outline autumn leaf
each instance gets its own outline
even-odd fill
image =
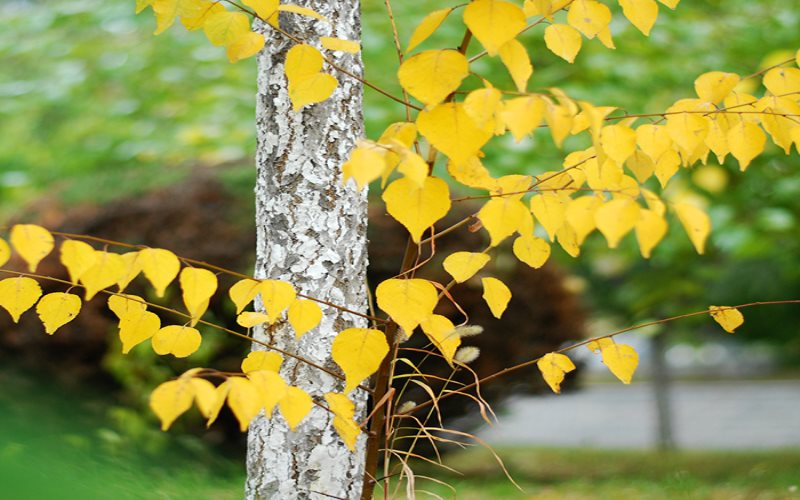
[[[290,429],[294,431],[299,424],[310,412],[313,405],[312,398],[304,391],[297,387],[289,386],[286,393],[279,403],[280,410]]]
[[[57,292],[53,292],[42,297],[35,308],[45,328],[46,333],[52,335],[57,329],[71,321],[77,316],[81,309],[82,302],[78,296],[73,294]]]
[[[77,284],[82,275],[92,267],[96,260],[96,256],[95,249],[86,243],[78,240],[66,240],[61,244],[60,251],[60,261],[66,268],[70,276],[70,280],[73,284]]]
[[[490,256],[484,253],[462,252],[456,252],[445,258],[443,265],[444,269],[459,283],[466,281],[473,276],[489,262]]]
[[[331,351],[331,357],[339,366],[345,374],[346,380],[345,393],[352,391],[365,379],[377,371],[389,349],[384,333],[378,330],[361,328],[349,328],[338,334],[333,341]]]
[[[7,263],[11,255],[11,250],[8,244],[4,239],[0,238],[0,268]]]
[[[555,393],[560,393],[560,385],[565,378],[565,374],[575,370],[575,366],[571,360],[565,355],[557,353],[548,353],[537,362],[537,366],[541,372],[545,381]]]
[[[153,336],[151,340],[154,352],[160,355],[172,354],[177,358],[182,358],[187,357],[198,350],[202,342],[202,338],[199,332],[195,329],[187,326],[169,325],[158,330]]]
[[[711,223],[709,218],[703,210],[693,205],[686,203],[676,203],[674,207],[679,219],[696,250],[700,254],[704,253],[706,240],[711,230]]]
[[[354,418],[355,412],[355,405],[346,395],[339,393],[326,393],[325,398],[329,408],[335,414],[333,423],[334,427],[341,438],[348,448],[355,453],[355,445],[361,430]]]
[[[246,306],[258,295],[259,291],[260,282],[252,279],[245,278],[232,285],[229,290],[229,296],[236,307],[236,312],[237,314],[241,313]]]
[[[744,322],[744,318],[741,312],[736,308],[728,306],[709,306],[709,312],[713,319],[728,333],[734,333],[735,329],[742,325]]]
[[[282,313],[293,303],[296,297],[296,292],[294,286],[284,281],[278,280],[263,280],[259,285],[258,289],[261,295],[262,301],[270,320],[271,324],[275,322],[280,318]]]
[[[411,336],[415,327],[425,318],[431,314],[438,301],[438,295],[435,288],[429,281],[421,279],[388,279],[379,284],[376,289],[377,305],[390,316],[405,332],[406,336]]]
[[[419,131],[431,144],[457,163],[461,163],[476,155],[484,144],[491,138],[492,134],[477,126],[465,110],[462,103],[445,103],[428,110],[424,110],[419,113],[416,123]]]
[[[386,204],[387,211],[408,230],[414,242],[419,243],[423,233],[435,223],[446,215],[450,208],[449,189],[446,182],[434,177],[427,177],[422,188],[409,178],[395,179],[384,191],[382,197]]]
[[[634,348],[628,345],[615,343],[611,338],[601,338],[586,345],[591,352],[600,351],[603,362],[616,377],[625,384],[630,384],[633,375],[638,365],[638,355]]]
[[[247,373],[260,370],[272,371],[277,373],[283,361],[281,355],[276,352],[270,351],[251,351],[241,363],[241,369],[243,373]]]
[[[162,431],[166,431],[176,419],[190,408],[194,400],[194,388],[188,379],[177,379],[160,384],[151,394],[149,400],[149,405],[161,422],[161,427]]]
[[[433,314],[424,319],[420,324],[423,331],[444,357],[447,362],[452,366],[453,358],[461,342],[461,338],[452,322],[444,316]]]
[[[544,33],[544,39],[547,48],[556,55],[570,63],[573,63],[575,58],[581,49],[582,41],[580,34],[576,29],[569,25],[556,23],[546,26]]]
[[[117,254],[104,251],[95,251],[95,259],[94,263],[91,267],[81,274],[80,281],[85,288],[85,300],[89,302],[99,291],[116,284],[126,272],[125,262],[121,256]]]
[[[509,2],[501,0],[474,0],[468,4],[464,10],[464,22],[470,30],[491,56],[496,55],[502,46],[513,38],[524,29],[526,25],[524,12],[521,8]]]
[[[191,320],[190,326],[194,326],[202,315],[203,315],[208,307],[209,301],[217,289],[218,283],[216,275],[210,271],[205,269],[187,267],[181,271],[179,279],[182,291],[182,296],[184,304],[192,319]]]
[[[180,269],[180,262],[173,252],[164,249],[149,248],[140,250],[139,257],[144,275],[150,282],[155,289],[156,294],[159,298],[163,297],[167,287],[177,276]]]
[[[30,224],[18,224],[11,227],[10,238],[11,244],[19,255],[28,265],[28,270],[32,273],[36,272],[39,262],[53,250],[54,246],[54,239],[50,232],[41,226]]]
[[[122,345],[122,353],[126,354],[135,346],[153,337],[159,330],[161,326],[160,318],[155,314],[140,308],[131,307],[127,311],[120,319],[119,326],[120,330],[119,334]]]
[[[469,73],[469,65],[465,56],[456,50],[432,50],[420,53],[404,61],[398,71],[398,81],[407,92],[430,108],[440,103],[460,86],[461,82]]]
[[[483,297],[494,316],[499,319],[505,310],[511,298],[511,292],[503,282],[498,279],[490,277],[482,278],[483,291]]]
[[[41,288],[36,280],[27,277],[19,276],[0,280],[0,306],[8,311],[15,323],[19,321],[20,316],[34,305],[38,301],[42,294]]]
[[[322,311],[318,305],[313,301],[296,299],[289,307],[287,313],[288,321],[294,330],[297,339],[301,338],[304,334],[318,325],[322,319],[323,315]]]
[[[513,253],[518,259],[534,269],[537,269],[543,266],[550,256],[551,250],[550,246],[545,240],[529,234],[524,234],[515,239],[513,246]]]
[[[409,41],[406,52],[410,52],[434,33],[447,17],[453,10],[453,8],[447,8],[434,11],[427,14],[415,29]]]

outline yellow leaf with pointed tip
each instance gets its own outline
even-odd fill
[[[352,152],[350,158],[342,165],[343,177],[343,182],[347,182],[352,177],[355,181],[358,189],[361,190],[371,182],[381,177],[381,175],[386,167],[386,160],[384,154],[375,148],[357,147]]]
[[[764,85],[774,96],[786,96],[800,92],[800,69],[796,68],[783,68],[781,67],[772,69],[765,74],[763,80]]]
[[[725,158],[730,151],[727,136],[728,132],[731,127],[727,116],[723,114],[718,114],[717,116],[713,116],[709,123],[709,132],[704,141],[705,145],[716,155],[720,164],[724,163]]]
[[[258,387],[250,379],[239,377],[232,377],[227,379],[225,383],[229,385],[226,396],[227,404],[240,424],[240,429],[243,433],[248,428],[249,424],[258,414],[263,406]]]
[[[81,309],[82,302],[78,296],[72,294],[57,292],[53,292],[42,297],[36,307],[36,311],[42,322],[45,327],[46,333],[52,335],[57,329],[71,321],[77,316]]]
[[[157,27],[154,33],[156,36],[169,28],[174,22],[176,18],[187,13],[187,5],[190,7],[194,0],[153,0],[149,2],[155,14],[157,23]]]
[[[110,295],[107,302],[108,307],[120,320],[131,311],[147,311],[147,306],[141,297],[134,295],[119,294],[119,295]]]
[[[639,219],[636,223],[635,230],[637,239],[641,253],[644,258],[650,258],[652,250],[663,238],[667,231],[668,226],[663,217],[654,211],[649,209],[640,209]]]
[[[433,314],[423,320],[420,324],[423,331],[444,357],[447,362],[452,366],[453,357],[461,343],[461,340],[453,323],[446,317],[439,315]]]
[[[469,64],[465,56],[458,51],[448,49],[444,50],[431,50],[422,52],[404,61],[398,70],[397,76],[401,85],[407,92],[430,108],[435,106],[443,101],[453,92],[458,89],[462,81],[469,73]]]
[[[134,279],[142,272],[142,262],[138,251],[130,252],[120,255],[123,261],[125,271],[117,282],[118,291],[122,292],[130,283]]]
[[[554,11],[554,7],[551,0],[525,0],[523,8],[526,17],[542,16],[551,19],[552,15]]]
[[[152,338],[159,330],[161,325],[159,317],[154,313],[138,308],[131,308],[120,318],[119,326],[120,330],[119,334],[122,345],[122,353],[127,354],[132,348],[148,339]]]
[[[642,151],[650,157],[653,162],[657,161],[663,153],[667,151],[672,145],[672,139],[664,126],[648,124],[639,126],[636,130],[637,144]]]
[[[631,155],[625,163],[626,167],[633,173],[639,183],[643,183],[652,176],[654,169],[654,163],[650,157],[642,151],[636,150],[633,155]]]
[[[353,419],[355,411],[355,405],[344,394],[336,393],[326,393],[325,397],[330,410],[335,414],[334,418],[333,425],[342,440],[350,450],[354,452],[357,439],[361,432],[361,429]]]
[[[181,13],[180,18],[181,23],[187,30],[192,31],[202,28],[205,23],[212,15],[225,11],[225,9],[222,4],[208,0],[188,0],[187,8]]]
[[[669,150],[660,156],[654,166],[654,173],[662,188],[666,187],[668,183],[671,179],[679,170],[681,159],[678,153],[673,150]]]
[[[313,403],[312,398],[304,391],[297,387],[289,386],[284,396],[279,403],[280,412],[289,426],[290,430],[295,431],[296,428],[308,414],[311,410]]]
[[[545,107],[544,101],[538,96],[528,96],[511,99],[505,102],[501,115],[503,121],[505,125],[511,132],[517,142],[521,140],[527,135],[533,132],[541,123],[544,115]]]
[[[259,286],[259,289],[266,312],[270,318],[270,323],[273,323],[279,319],[283,311],[289,307],[296,298],[296,292],[294,286],[289,283],[278,280],[263,280]]]
[[[237,314],[241,313],[246,306],[252,301],[259,292],[259,288],[260,282],[255,280],[245,278],[232,285],[229,290],[229,296],[236,307],[236,312]]]
[[[247,373],[260,370],[278,372],[283,361],[281,355],[276,352],[270,351],[251,351],[241,363],[241,369],[243,373]]]
[[[658,6],[655,0],[618,0],[622,8],[624,16],[640,31],[645,35],[649,36],[651,30],[656,21],[658,14]]]
[[[545,118],[556,146],[561,147],[564,140],[570,133],[574,120],[574,116],[571,110],[566,106],[562,105],[558,105],[548,102],[545,108]]]
[[[600,143],[605,153],[618,164],[621,165],[633,154],[636,148],[636,133],[630,127],[623,125],[611,125],[603,127],[600,131]]]
[[[582,39],[579,32],[574,28],[568,25],[555,23],[545,27],[544,38],[547,48],[556,55],[570,63],[573,63],[581,48],[582,43]]]
[[[396,179],[383,191],[382,198],[385,202],[388,213],[406,228],[414,242],[419,243],[424,232],[447,214],[450,208],[449,188],[446,182],[438,178],[432,177],[427,177],[421,189],[414,182],[407,178]]]
[[[218,46],[226,46],[234,42],[239,38],[250,32],[250,20],[248,16],[241,12],[233,12],[225,10],[217,12],[207,18],[203,26],[204,31],[207,37],[212,44]]]
[[[741,80],[738,74],[716,71],[706,73],[698,77],[694,83],[695,90],[700,99],[716,104],[724,100]]]
[[[77,284],[81,276],[94,265],[96,258],[95,249],[86,243],[78,240],[67,240],[62,243],[60,250],[60,261],[67,269],[72,283]]]
[[[354,41],[331,37],[321,36],[320,39],[321,45],[328,50],[346,52],[346,53],[357,54],[360,50],[360,45],[358,42]]]
[[[659,2],[673,10],[675,9],[680,1],[681,0],[659,0]]]
[[[255,55],[265,46],[265,39],[263,34],[255,32],[247,32],[234,40],[226,46],[226,53],[230,63],[235,63],[241,60],[246,59]]]
[[[524,29],[526,25],[525,14],[521,8],[509,2],[501,0],[474,0],[467,5],[464,11],[463,18],[466,25],[491,56],[497,55],[501,47]]]
[[[420,189],[424,188],[425,182],[428,176],[429,170],[428,165],[423,158],[414,152],[409,151],[404,154],[402,159],[397,168],[398,172],[402,174],[415,185]]]
[[[494,187],[495,181],[487,170],[476,156],[474,156],[462,163],[458,164],[452,161],[448,162],[447,167],[448,173],[458,182],[464,185],[478,189],[490,189]]]
[[[744,317],[738,309],[728,306],[713,306],[709,306],[709,312],[713,319],[728,333],[734,333],[735,329],[742,325],[744,322]]]
[[[766,135],[757,124],[746,122],[740,122],[729,130],[727,136],[730,152],[738,161],[740,166],[740,171],[745,171],[752,160],[763,152],[766,142]]]
[[[417,136],[417,129],[415,124],[411,122],[395,122],[388,126],[381,135],[378,141],[379,144],[390,145],[397,141],[409,149],[414,143]]]
[[[195,329],[190,327],[177,325],[169,325],[162,328],[154,334],[151,341],[154,352],[160,355],[171,354],[178,358],[182,358],[187,357],[198,350],[202,342],[202,338],[199,332]]]
[[[498,245],[508,237],[520,229],[523,224],[530,215],[528,208],[520,200],[514,199],[508,199],[504,197],[496,197],[488,201],[481,209],[478,213],[478,217],[484,227],[489,233],[491,239],[490,244],[493,247]]]
[[[16,251],[28,265],[28,270],[32,273],[34,273],[40,261],[52,251],[54,247],[54,242],[53,237],[50,232],[41,226],[30,224],[17,224],[12,227],[10,234],[10,242]]]
[[[313,18],[322,21],[326,22],[330,22],[327,18],[318,13],[312,9],[291,4],[283,4],[278,7],[278,11],[285,12],[289,12],[298,14]]]
[[[560,386],[565,377],[565,374],[575,370],[575,366],[571,360],[565,355],[557,353],[548,353],[537,362],[537,366],[542,374],[545,381],[555,393],[560,393]]]
[[[323,315],[322,311],[316,303],[310,300],[304,300],[296,299],[289,307],[287,314],[288,320],[295,332],[296,338],[298,339],[307,332],[317,326],[322,319]]]
[[[550,237],[551,242],[555,240],[555,236],[557,232],[564,223],[565,219],[566,205],[565,201],[560,195],[549,193],[544,193],[540,195],[534,196],[530,199],[530,205],[532,213],[545,229]]]
[[[633,230],[639,220],[640,212],[640,206],[635,202],[628,198],[618,198],[605,203],[596,210],[594,215],[597,228],[605,237],[608,243],[609,248],[616,248],[620,240],[628,233]]]
[[[267,314],[258,312],[244,311],[237,316],[236,322],[241,326],[247,328],[251,328],[258,325],[270,322],[270,318]]]
[[[166,431],[170,426],[178,417],[191,408],[194,398],[194,387],[188,379],[178,379],[163,383],[154,389],[150,396],[149,401],[150,407],[160,420],[162,431]]]
[[[477,126],[464,109],[463,104],[459,103],[445,103],[428,110],[424,110],[419,113],[416,123],[419,131],[430,143],[456,163],[463,163],[473,156],[477,155],[483,145],[492,137],[491,133]]]
[[[513,253],[518,259],[531,267],[537,269],[543,266],[548,259],[551,253],[550,245],[543,239],[536,237],[531,234],[525,234],[515,239],[513,246]]]
[[[216,388],[212,383],[205,379],[192,377],[188,379],[194,393],[194,401],[203,417],[208,418],[216,401]]]
[[[556,233],[557,240],[561,247],[573,258],[577,257],[580,253],[580,246],[575,231],[570,224],[565,221],[565,222]]]
[[[593,353],[601,352],[603,348],[614,344],[614,342],[611,338],[605,337],[604,338],[600,338],[591,341],[586,344],[586,348]]]
[[[191,268],[187,267],[181,271],[179,279],[182,291],[182,296],[184,304],[192,319],[190,326],[194,326],[199,318],[204,314],[208,306],[209,301],[216,291],[218,284],[217,276],[212,272],[208,270],[199,268]]]
[[[415,327],[425,318],[431,314],[438,301],[438,295],[435,288],[429,281],[421,279],[389,279],[380,283],[376,289],[377,305],[390,316],[400,327],[404,329],[407,336],[411,336]]]
[[[711,229],[711,223],[707,214],[699,208],[693,205],[686,203],[676,203],[674,207],[679,219],[696,250],[700,254],[704,254],[705,243]]]
[[[293,111],[297,112],[306,105],[318,103],[323,101],[330,97],[339,84],[336,78],[323,72],[312,75],[290,80],[289,90],[289,94],[293,107]]]
[[[95,251],[96,258],[94,264],[81,275],[80,281],[85,288],[85,300],[89,302],[99,291],[117,283],[125,272],[125,263],[120,255],[103,251]]]
[[[663,217],[666,212],[666,206],[656,194],[646,189],[642,189],[641,193],[643,198],[644,198],[649,209],[653,211],[658,215]]]
[[[4,239],[0,238],[0,268],[7,263],[9,259],[11,254],[11,250],[9,246]]]
[[[511,39],[500,47],[499,51],[500,59],[506,67],[511,75],[516,87],[519,92],[526,92],[528,80],[533,73],[533,68],[527,51],[523,45],[516,39]]]
[[[594,0],[576,0],[570,5],[567,17],[567,23],[582,33],[588,38],[592,39],[609,26],[612,17],[611,13],[607,6]]]
[[[324,59],[319,50],[312,46],[305,44],[299,44],[293,46],[287,53],[285,64],[285,74],[290,82],[294,79],[315,75],[321,71]]]
[[[502,101],[502,93],[498,90],[492,87],[487,87],[470,92],[464,100],[464,109],[477,126],[489,132],[494,133],[497,127],[496,119],[503,106]]]
[[[410,52],[434,33],[447,17],[453,10],[453,8],[447,8],[434,11],[425,16],[416,28],[412,34],[407,47],[406,52]]]
[[[163,297],[166,289],[178,274],[180,267],[180,262],[173,252],[168,250],[153,248],[148,248],[139,251],[139,257],[144,275],[150,282],[155,289],[156,294],[159,298]]]
[[[596,196],[583,196],[572,200],[568,205],[565,212],[565,219],[574,231],[578,245],[582,244],[585,239],[596,227],[595,212],[602,204],[602,200]]]
[[[252,8],[256,15],[263,20],[267,20],[274,14],[275,14],[279,6],[279,0],[242,0],[242,3],[247,6]]]
[[[702,144],[708,132],[709,126],[708,120],[701,115],[697,113],[678,112],[677,114],[671,114],[667,116],[667,123],[665,127],[671,139],[685,151],[689,154]],[[668,112],[673,112],[674,106],[668,109]]]
[[[495,278],[488,277],[482,278],[483,292],[483,297],[494,316],[499,319],[505,310],[511,298],[511,292],[503,282]]]
[[[483,253],[462,252],[453,253],[445,258],[443,265],[444,269],[454,278],[456,282],[461,283],[466,281],[472,277],[490,261],[490,256]]]
[[[136,0],[135,13],[135,14],[139,14],[141,12],[146,8],[152,6],[154,0]]]
[[[634,348],[628,345],[618,344],[612,342],[601,347],[602,361],[617,378],[625,384],[630,384],[634,373],[638,365],[638,355]]]
[[[7,278],[0,281],[0,306],[8,311],[15,323],[17,323],[21,315],[35,304],[42,294],[41,288],[36,280],[26,277],[18,276],[20,277]]]
[[[374,329],[356,328],[350,328],[343,331],[336,336],[332,344],[331,351],[332,358],[343,371],[346,378],[346,385],[343,392],[347,393],[358,387],[361,382],[376,372],[384,358],[389,351],[389,347],[383,332]],[[379,305],[382,309],[386,310],[381,304],[381,295],[386,300],[387,293],[385,287],[382,294],[380,286],[377,290]],[[425,281],[423,280],[388,280],[381,285],[395,281]],[[404,296],[399,299],[417,300],[421,298]],[[404,327],[409,334],[414,329]],[[403,326],[394,316],[393,319]],[[428,282],[423,282],[432,288]],[[411,311],[405,311],[406,315]],[[397,304],[391,305],[396,308]]]
[[[247,376],[256,387],[259,392],[261,403],[267,418],[271,418],[274,408],[286,394],[288,386],[278,373],[277,370],[265,370],[254,370],[247,372]]]
[[[225,403],[232,386],[229,382],[234,377],[231,377],[215,388],[215,398],[213,403],[208,409],[207,422],[206,424],[207,428],[211,426],[217,418]]]

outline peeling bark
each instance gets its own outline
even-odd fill
[[[256,201],[257,247],[256,277],[289,281],[299,292],[357,311],[367,311],[365,278],[367,261],[366,240],[367,203],[366,192],[358,193],[352,185],[342,186],[340,168],[363,131],[361,83],[326,66],[322,69],[338,78],[339,86],[330,99],[295,113],[291,109],[284,72],[285,54],[294,43],[268,27],[262,27],[267,39],[266,48],[259,56],[257,123],[258,132]],[[364,436],[360,437],[356,454],[349,451],[333,429],[331,414],[316,406],[295,432],[291,432],[277,411],[269,421],[261,415],[249,426],[246,495],[247,499],[356,498],[360,496],[364,465]],[[364,319],[324,305],[322,323],[297,342],[287,322],[253,334],[321,365],[338,370],[330,358],[330,344],[337,333],[348,327],[367,327]],[[318,47],[318,35],[360,40],[359,3],[355,0],[303,0],[294,3],[309,7],[331,20],[330,25],[293,14],[281,14],[281,28]],[[280,373],[288,383],[302,388],[318,401],[328,392],[343,390],[343,382],[301,362],[286,358]],[[359,55],[332,53],[336,63],[359,75],[363,74]],[[363,418],[367,395],[357,389],[350,394],[357,406],[356,419]]]

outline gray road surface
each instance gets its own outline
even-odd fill
[[[525,397],[510,401],[503,413],[498,415],[500,422],[493,428],[486,428],[478,435],[493,445],[584,446],[602,448],[651,448],[656,440],[655,406],[651,389],[647,382],[626,386],[622,384],[608,384],[592,385],[577,393],[539,397]],[[679,449],[755,449],[800,447],[800,380],[775,381],[675,382],[671,392],[674,437]]]

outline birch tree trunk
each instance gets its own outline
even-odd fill
[[[265,50],[258,57],[257,131],[258,135],[256,200],[257,248],[256,277],[286,280],[301,293],[361,312],[367,312],[366,273],[366,237],[367,205],[366,194],[342,185],[340,168],[363,131],[361,83],[326,66],[323,70],[336,76],[340,84],[330,100],[292,112],[284,69],[285,54],[294,43],[268,27],[263,29],[267,38]],[[250,426],[248,440],[246,498],[251,499],[359,498],[364,470],[364,435],[360,438],[356,454],[349,451],[333,429],[331,414],[316,406],[300,426],[292,433],[277,411],[269,421],[261,414]],[[349,327],[367,327],[364,319],[331,307],[323,307],[324,316],[320,325],[297,341],[287,323],[279,323],[254,335],[333,370],[339,370],[330,358],[330,347],[335,334]],[[327,24],[294,14],[281,14],[281,28],[314,46],[319,34],[360,41],[359,0],[301,0],[294,3],[314,9],[332,22]],[[316,399],[331,391],[342,392],[343,382],[295,359],[285,358],[280,373],[290,385],[299,386]],[[360,55],[331,53],[338,64],[357,75],[363,74]],[[367,395],[357,389],[350,394],[357,406],[356,420],[363,418]]]

